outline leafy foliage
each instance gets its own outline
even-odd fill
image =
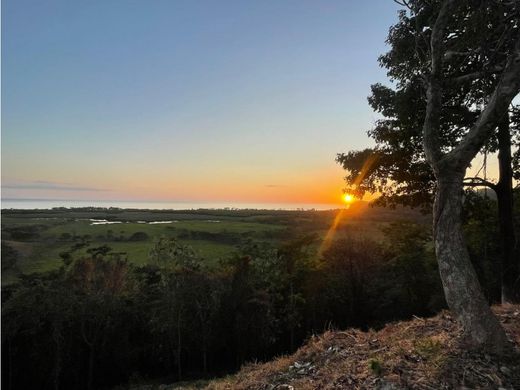
[[[380,84],[373,84],[368,101],[372,109],[383,116],[367,134],[377,143],[374,148],[337,154],[336,160],[346,171],[347,190],[361,197],[366,193],[381,194],[375,203],[393,206],[400,204],[415,207],[430,208],[435,184],[433,173],[426,161],[422,146],[422,126],[424,122],[426,102],[426,81],[423,75],[430,73],[429,42],[431,30],[441,2],[408,1],[409,12],[404,10],[400,12],[398,22],[390,30],[387,40],[390,50],[379,58],[380,65],[386,69],[388,75],[394,84],[391,88]],[[450,20],[449,35],[446,39],[446,81],[443,87],[443,102],[440,124],[441,149],[445,152],[451,150],[475,123],[498,79],[499,72],[504,68],[507,56],[516,43],[517,28],[516,21],[520,11],[516,2],[498,2],[487,0],[470,0],[459,2],[459,11]],[[513,145],[515,149],[513,165],[517,177],[520,141],[518,107],[513,107],[510,114]],[[494,137],[486,146],[485,151],[494,152],[499,147]],[[370,167],[366,170],[366,162],[372,160]]]

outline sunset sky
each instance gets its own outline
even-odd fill
[[[254,0],[218,1],[131,0],[73,1],[3,0],[2,19],[2,197],[105,200],[212,201],[299,203],[340,203],[343,171],[334,163],[335,153],[372,145],[366,134],[377,117],[365,101],[372,83],[387,82],[385,72],[378,67],[377,57],[387,50],[384,43],[389,26],[396,21],[397,6],[392,0],[354,1]]]

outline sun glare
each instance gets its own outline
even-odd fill
[[[343,198],[342,196],[344,202],[348,204],[352,203],[354,200],[354,196],[353,196],[350,194],[347,193],[343,195]]]

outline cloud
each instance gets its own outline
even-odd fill
[[[44,190],[69,191],[84,191],[99,192],[112,191],[107,189],[92,187],[77,186],[71,183],[64,183],[36,180],[38,181],[19,182],[2,184],[3,189],[21,189]]]

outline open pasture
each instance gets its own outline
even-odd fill
[[[123,253],[132,264],[143,265],[147,263],[150,250],[160,236],[173,237],[183,244],[190,245],[209,266],[238,252],[245,243],[257,243],[276,247],[281,243],[303,235],[315,235],[318,240],[316,249],[334,224],[339,211],[223,210],[139,210],[86,208],[81,209],[23,210],[2,210],[2,249],[8,248],[2,255],[2,284],[8,284],[16,281],[20,275],[55,270],[63,265],[63,254],[68,252],[75,258],[89,255],[88,251],[106,245],[114,253]],[[412,216],[417,220],[423,218],[414,213],[368,208],[361,203],[357,208],[343,211],[332,236],[333,240],[348,235],[362,236],[379,241],[384,239],[382,228],[395,220]]]

